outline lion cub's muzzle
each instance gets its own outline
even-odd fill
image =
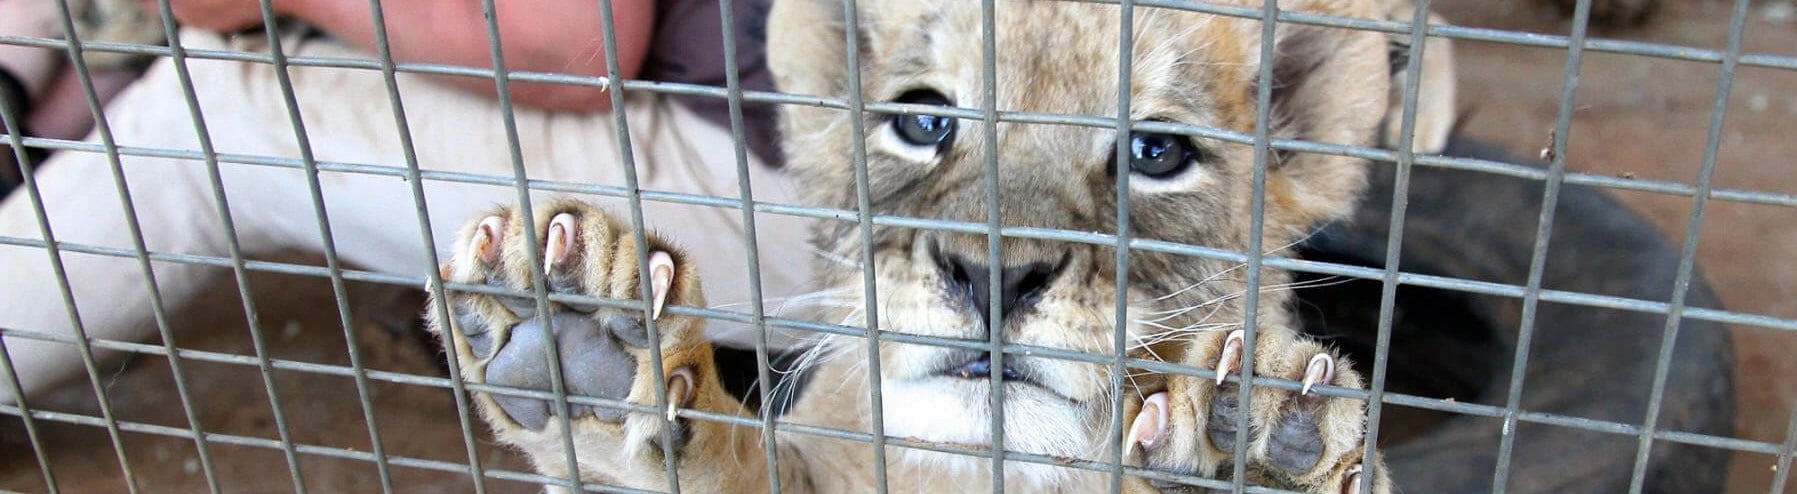
[[[998,308],[1000,312],[1000,327],[1014,315],[1028,312],[1036,306],[1050,287],[1068,266],[1071,256],[1064,253],[1051,262],[1029,260],[1018,262],[1007,262],[1000,268]],[[969,256],[948,252],[932,241],[929,254],[950,297],[960,299],[989,332],[991,328],[989,315],[993,302],[991,267],[988,263],[971,260]]]

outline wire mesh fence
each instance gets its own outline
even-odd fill
[[[870,443],[874,456],[874,488],[883,493],[901,480],[887,478],[888,451],[918,450],[989,459],[994,492],[1004,492],[1007,465],[1032,464],[1109,474],[1112,492],[1129,476],[1242,492],[1277,492],[1251,484],[1244,449],[1238,449],[1226,480],[1128,465],[1124,460],[1124,401],[1110,402],[1106,451],[1102,460],[1057,457],[1002,448],[1006,417],[1002,372],[991,372],[990,445],[974,448],[887,435],[879,349],[884,342],[988,353],[994,369],[1021,355],[1108,367],[1112,390],[1121,390],[1130,371],[1215,379],[1218,371],[1154,360],[1008,342],[1001,330],[980,341],[881,330],[874,251],[876,227],[986,235],[988,259],[1002,259],[1003,238],[1115,247],[1115,325],[1125,327],[1132,254],[1168,254],[1246,264],[1245,306],[1258,304],[1262,268],[1378,282],[1378,321],[1367,390],[1322,386],[1320,395],[1366,400],[1368,415],[1364,446],[1370,456],[1381,449],[1380,418],[1390,406],[1499,420],[1504,431],[1488,485],[1502,491],[1510,481],[1518,428],[1526,424],[1633,437],[1631,493],[1647,490],[1655,450],[1673,444],[1777,457],[1773,491],[1782,491],[1797,442],[1797,426],[1782,444],[1663,428],[1662,403],[1680,332],[1690,320],[1776,330],[1797,330],[1797,319],[1690,304],[1687,293],[1698,280],[1698,242],[1711,201],[1797,209],[1797,196],[1785,191],[1720,188],[1713,181],[1732,89],[1741,67],[1797,72],[1797,55],[1744,52],[1743,38],[1751,1],[1734,0],[1723,50],[1589,37],[1592,0],[1578,0],[1569,36],[1426,23],[1426,2],[1408,22],[1285,11],[1275,3],[1247,7],[1178,0],[1065,0],[1118,6],[1122,51],[1132,46],[1136,13],[1155,8],[1259,20],[1265,40],[1286,24],[1362,30],[1407,37],[1408,60],[1424,61],[1429,37],[1566,51],[1547,167],[1411,151],[1419,94],[1414,84],[1401,94],[1402,141],[1388,149],[1281,138],[1273,134],[1273,64],[1261,64],[1253,132],[1131,118],[1131,57],[1121,56],[1114,114],[1079,115],[1000,110],[997,100],[995,0],[982,1],[982,98],[979,104],[945,107],[864,101],[859,71],[849,69],[846,99],[745,89],[737,76],[733,1],[719,1],[728,82],[722,87],[626,79],[621,68],[611,1],[600,0],[602,75],[512,71],[507,66],[495,0],[481,1],[492,68],[395,61],[380,0],[368,2],[377,53],[371,58],[285,54],[272,0],[261,0],[266,51],[185,48],[169,0],[156,2],[168,43],[162,46],[0,35],[0,44],[66,52],[96,118],[94,138],[80,142],[25,135],[18,108],[0,106],[9,145],[26,178],[12,209],[31,211],[36,236],[0,236],[0,245],[42,251],[55,277],[60,301],[71,333],[28,327],[0,327],[0,363],[16,401],[0,411],[21,421],[46,491],[59,490],[49,453],[60,447],[39,437],[50,423],[104,428],[127,490],[139,490],[125,438],[138,434],[190,439],[209,490],[232,490],[216,467],[218,445],[277,450],[295,491],[305,491],[308,456],[373,463],[382,491],[408,490],[393,474],[401,468],[466,475],[479,492],[489,479],[574,486],[602,492],[637,492],[623,487],[491,466],[478,452],[484,439],[470,392],[548,400],[565,415],[570,406],[610,407],[658,417],[734,424],[759,429],[772,489],[778,490],[777,432]],[[774,379],[767,333],[777,331],[864,339],[871,431],[841,430],[789,422],[769,413],[748,417],[672,407],[664,388],[645,404],[465,381],[454,356],[444,376],[369,369],[354,332],[350,283],[427,288],[439,302],[428,308],[440,321],[452,318],[443,296],[452,291],[529,298],[543,314],[555,304],[585,304],[648,313],[649,279],[641,279],[640,300],[621,300],[557,293],[548,286],[540,262],[530,264],[535,285],[526,291],[451,282],[435,269],[400,269],[420,276],[354,268],[338,256],[327,182],[335,174],[401,179],[406,183],[416,218],[391,210],[389,220],[416,222],[428,267],[442,264],[425,186],[434,183],[511,188],[527,225],[540,223],[530,206],[542,192],[624,200],[631,229],[677,220],[645,215],[645,204],[672,204],[734,211],[747,233],[742,249],[750,302],[742,310],[671,305],[667,312],[754,328],[757,378],[764,384]],[[1000,123],[1068,126],[1183,135],[1252,147],[1255,164],[1250,248],[1240,251],[1135,237],[1131,232],[1129,174],[1116,176],[1116,231],[1094,232],[1004,225],[1000,220],[998,141],[986,139],[981,163],[988,180],[987,222],[877,214],[870,199],[866,119],[852,118],[855,210],[758,200],[749,180],[751,163],[743,106],[749,103],[813,106],[857,114],[926,114],[961,119],[997,136]],[[1591,52],[1715,64],[1718,76],[1698,173],[1694,183],[1568,171],[1565,163],[1583,57]],[[1571,185],[1691,198],[1668,299],[1658,300],[1546,288],[1548,251],[1562,190]],[[1508,283],[1406,271],[1403,252],[1412,172],[1419,167],[1515,178],[1543,184],[1525,283]],[[1640,421],[1622,422],[1525,409],[1522,405],[1536,316],[1546,304],[1661,316],[1650,396]],[[1262,255],[1268,161],[1285,151],[1371,159],[1392,172],[1391,208],[1381,267]],[[1519,329],[1500,406],[1389,391],[1386,387],[1401,287],[1416,287],[1520,301]],[[855,224],[866,306],[857,320],[826,322],[781,315],[767,307],[756,224],[771,215]],[[632,92],[726,99],[737,175],[735,197],[648,188],[641,184],[626,96]],[[621,169],[622,185],[529,177],[525,134],[514,120],[512,84],[543,83],[605,89],[619,154],[592,159]],[[399,78],[403,73],[487,79],[495,89],[505,132],[476,138],[504,142],[510,176],[438,168],[417,154]],[[315,151],[289,73],[309,67],[379,72],[404,156],[399,162],[334,161]],[[128,53],[167,59],[194,125],[192,147],[149,147],[116,142],[83,54]],[[297,157],[222,152],[215,145],[189,63],[218,62],[271,67]],[[130,190],[154,185],[126,180],[130,157],[203,162],[209,199],[221,223],[224,256],[156,250],[146,240]],[[244,167],[302,171],[311,201],[309,227],[324,255],[323,265],[253,259],[242,247],[226,171]],[[58,240],[27,149],[104,155],[131,241],[124,247]],[[345,333],[347,366],[274,358],[257,307],[282,302],[251,289],[256,272],[328,279],[337,322]],[[163,302],[160,265],[200,266],[231,271],[250,327],[251,354],[185,349]],[[130,260],[141,274],[160,343],[92,337],[77,305],[106,303],[80,298],[62,263],[71,254]],[[372,389],[389,384],[449,390],[454,396],[466,462],[396,455],[378,425]],[[274,376],[278,371],[350,378],[366,432],[345,428],[339,434],[367,434],[367,449],[308,444],[292,435]],[[277,434],[272,438],[207,429],[184,378],[195,361],[259,373]],[[6,346],[28,340],[75,348],[99,408],[98,415],[35,409]],[[101,351],[163,357],[175,379],[167,401],[179,404],[185,423],[174,425],[122,420],[111,401]],[[1257,386],[1296,390],[1299,382],[1252,375],[1257,310],[1247,310],[1240,398],[1246,404]],[[681,491],[676,441],[668,435],[658,442],[669,491]],[[571,422],[559,420],[564,466],[551,470],[578,471]],[[859,37],[848,30],[845,67],[861,67]],[[69,3],[56,0],[64,32],[78,33]],[[991,264],[991,300],[999,300],[1002,265]],[[635,262],[647,272],[649,247],[638,235]],[[655,381],[663,382],[660,348],[650,345]],[[846,24],[857,25],[857,1],[843,0]],[[551,364],[552,389],[564,389],[565,370]],[[1127,139],[1117,139],[1117,162],[1129,162]],[[1111,348],[1126,348],[1126,334],[1117,329]],[[1272,43],[1261,43],[1261,60],[1274,59]],[[1410,80],[1421,78],[1421,63],[1406,66]],[[771,393],[761,393],[759,410],[772,409]],[[525,241],[530,258],[543,259],[536,245]],[[993,303],[987,316],[1000,321],[1002,309]],[[1241,427],[1235,441],[1246,444],[1249,428]],[[646,318],[652,340],[657,333],[654,316]]]

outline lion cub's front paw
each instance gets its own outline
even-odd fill
[[[554,366],[560,364],[563,387],[569,395],[654,404],[661,386],[674,406],[690,406],[696,387],[707,382],[695,373],[712,369],[698,319],[661,313],[665,305],[703,305],[697,279],[679,253],[653,237],[648,239],[651,303],[660,341],[651,341],[642,310],[550,302],[548,312],[540,312],[536,299],[454,291],[447,292],[451,321],[432,321],[432,329],[447,337],[467,381],[551,392]],[[540,207],[534,214],[535,225],[525,225],[521,213],[509,207],[474,221],[460,235],[454,259],[442,269],[446,281],[531,291],[533,264],[539,263],[550,292],[626,300],[641,299],[636,240],[628,227],[599,209],[581,202],[563,201]],[[583,470],[630,468],[633,454],[654,450],[664,420],[654,414],[631,413],[616,407],[570,403],[567,410]],[[474,401],[500,440],[523,449],[544,473],[566,474],[566,463],[559,421],[563,411],[554,400],[476,391]],[[653,344],[661,348],[665,381],[656,381],[649,347]],[[684,440],[679,421],[674,423],[676,441]],[[550,360],[551,340],[559,358]],[[529,255],[532,242],[540,257]]]
[[[1391,489],[1377,458],[1365,458],[1362,442],[1365,422],[1365,406],[1363,400],[1322,396],[1311,389],[1318,384],[1360,389],[1363,380],[1343,360],[1317,343],[1286,332],[1267,331],[1259,337],[1254,359],[1255,375],[1300,381],[1302,389],[1294,391],[1268,386],[1254,386],[1247,410],[1241,405],[1239,381],[1169,376],[1167,390],[1146,398],[1126,437],[1147,466],[1230,479],[1236,449],[1245,447],[1247,483],[1317,493],[1357,493],[1361,474],[1374,474],[1373,493],[1386,493]],[[1243,331],[1201,334],[1185,357],[1188,364],[1219,369],[1224,376],[1241,374]],[[1237,431],[1247,426],[1246,444],[1237,444]]]

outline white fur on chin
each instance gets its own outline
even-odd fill
[[[990,444],[990,425],[988,384],[984,381],[933,377],[915,380],[887,380],[883,382],[885,434],[972,448],[983,448]],[[1022,384],[1006,386],[1004,443],[1007,450],[1053,457],[1092,460],[1102,428],[1093,427],[1092,410],[1042,389]],[[901,448],[903,458],[917,467],[957,477],[984,477],[991,469],[990,458],[909,448]],[[1066,484],[1085,470],[1032,463],[1008,462],[1006,469],[1006,484],[1043,488]]]

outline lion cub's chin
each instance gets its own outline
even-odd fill
[[[990,384],[988,380],[933,376],[916,379],[886,379],[882,384],[886,434],[972,449],[984,449],[991,443]],[[1097,447],[1106,418],[1101,407],[1078,403],[1037,385],[1011,382],[1004,389],[1004,445],[1009,451],[1063,458],[1091,459],[1103,450]],[[903,448],[906,459],[921,462],[923,467],[949,474],[983,475],[991,470],[991,460],[981,457]],[[1066,483],[1078,470],[1031,463],[1010,462],[1007,466],[1007,481],[1046,487]]]

